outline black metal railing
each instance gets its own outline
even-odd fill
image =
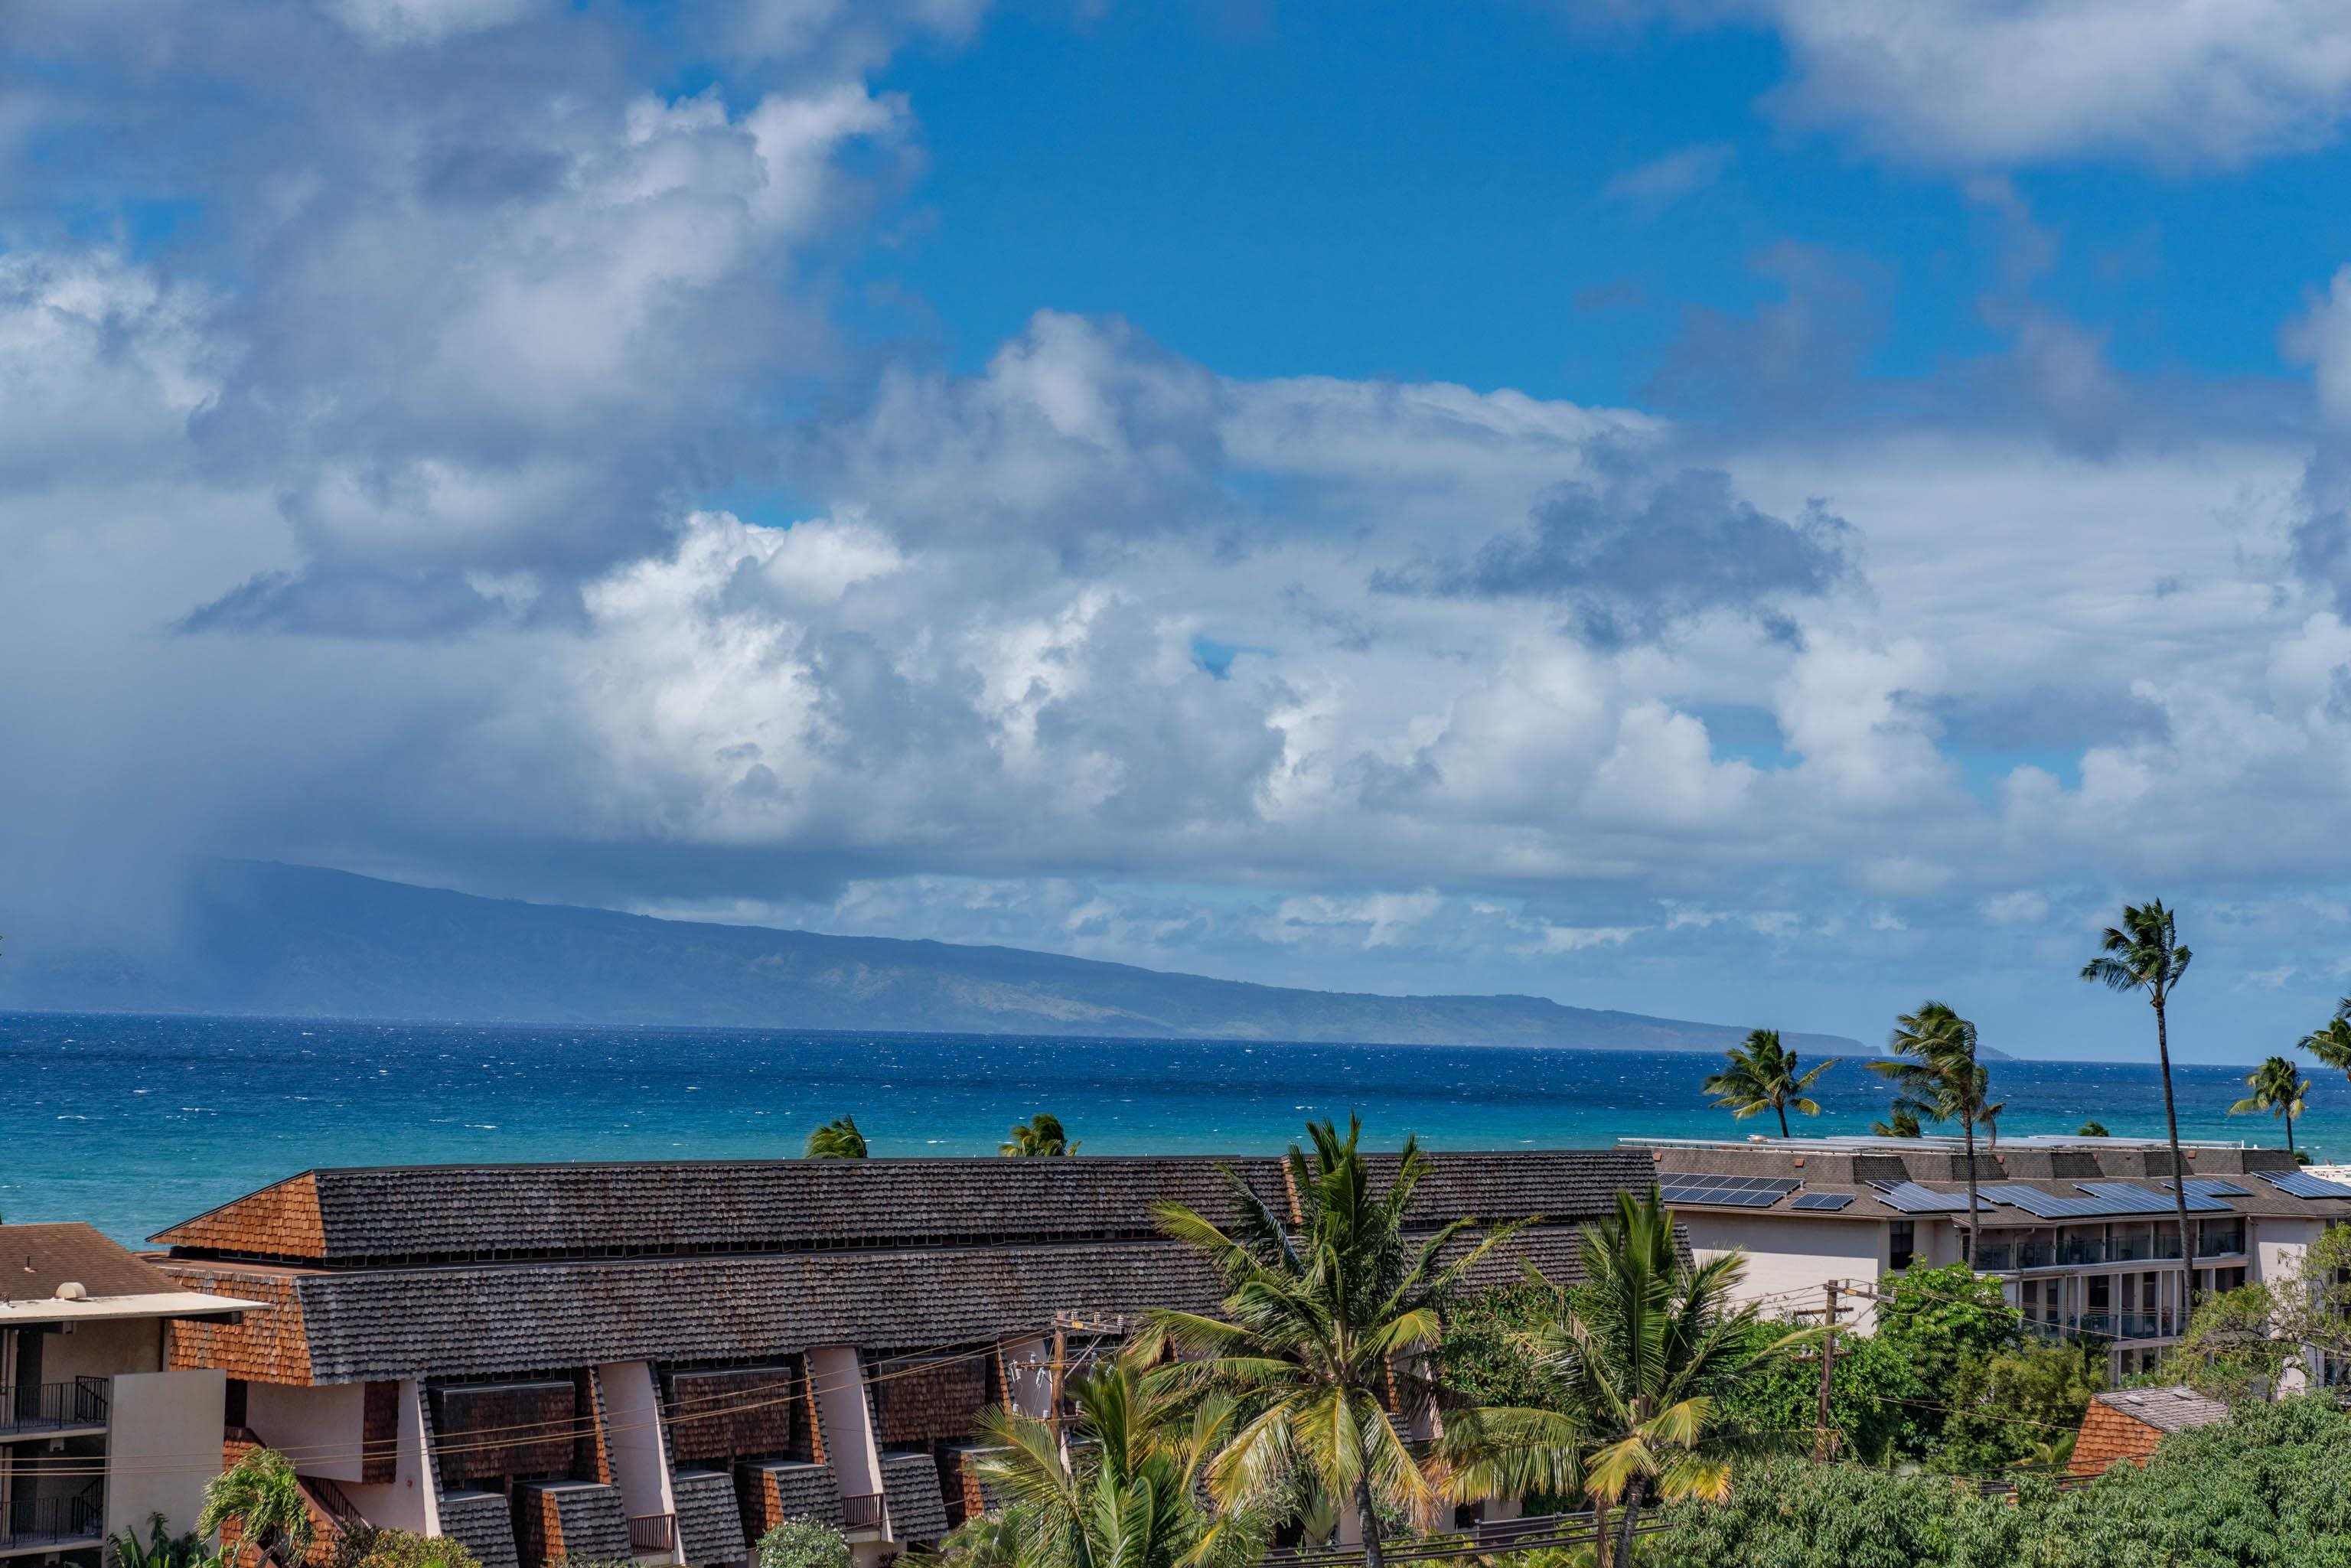
[[[841,1500],[843,1529],[849,1531],[882,1530],[884,1521],[886,1510],[885,1495],[882,1493],[846,1495]]]
[[[674,1549],[675,1535],[675,1521],[674,1513],[628,1517],[627,1523],[632,1550],[639,1554],[667,1553]]]
[[[107,1379],[81,1377],[70,1381],[31,1385],[0,1385],[0,1432],[26,1432],[104,1425],[108,1418]]]
[[[78,1495],[16,1498],[0,1506],[0,1547],[14,1548],[95,1540],[102,1533],[102,1490],[95,1482]]]

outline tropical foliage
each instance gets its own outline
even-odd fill
[[[2121,993],[2140,992],[2147,996],[2156,1019],[2160,1074],[2172,1170],[2184,1174],[2188,1167],[2181,1155],[2168,1041],[2168,1004],[2190,965],[2193,951],[2178,942],[2176,915],[2158,899],[2140,906],[2125,905],[2120,924],[2103,930],[2100,954],[2083,966],[2080,977]],[[2174,1185],[2175,1210],[2182,1258],[2193,1258],[2184,1186]],[[2187,1276],[2188,1304],[2193,1312],[2196,1281],[2192,1269]]]
[[[1130,1353],[1147,1364],[1172,1345],[1191,1355],[1150,1373],[1152,1395],[1225,1396],[1241,1413],[1234,1433],[1207,1466],[1206,1483],[1221,1509],[1242,1511],[1273,1506],[1279,1498],[1353,1509],[1371,1568],[1380,1568],[1385,1513],[1433,1522],[1442,1500],[1380,1398],[1395,1369],[1437,1345],[1441,1307],[1473,1267],[1515,1227],[1498,1227],[1475,1245],[1457,1246],[1469,1222],[1458,1220],[1416,1241],[1405,1233],[1405,1219],[1414,1192],[1429,1170],[1426,1155],[1409,1139],[1391,1181],[1379,1184],[1358,1148],[1361,1124],[1353,1117],[1343,1138],[1329,1122],[1311,1124],[1311,1158],[1294,1145],[1288,1152],[1289,1180],[1302,1218],[1296,1230],[1233,1173],[1225,1173],[1241,1218],[1229,1232],[1188,1207],[1168,1203],[1156,1209],[1164,1231],[1197,1248],[1221,1270],[1227,1287],[1220,1317],[1165,1311],[1150,1313]]]
[[[1988,1073],[1976,1061],[1976,1027],[1943,1002],[1928,1000],[1915,1014],[1899,1015],[1887,1044],[1892,1059],[1870,1062],[1870,1069],[1897,1085],[1895,1112],[1938,1122],[1958,1121],[1962,1127],[1970,1208],[1968,1218],[1969,1256],[1974,1257],[1980,1198],[1974,1131],[1987,1112]]]
[[[114,1568],[214,1568],[219,1560],[208,1550],[204,1535],[193,1531],[175,1535],[171,1532],[168,1518],[159,1511],[151,1513],[148,1520],[149,1538],[142,1542],[135,1531],[128,1528],[107,1542],[106,1556]]]
[[[1220,1511],[1203,1505],[1208,1466],[1233,1435],[1236,1406],[1217,1394],[1204,1398],[1149,1384],[1142,1367],[1120,1361],[1072,1378],[1069,1390],[1075,1410],[1068,1442],[1049,1420],[1013,1411],[991,1411],[981,1432],[988,1449],[978,1462],[981,1478],[1008,1500],[998,1521],[960,1531],[943,1554],[967,1564],[989,1562],[1022,1568],[1236,1568],[1261,1555],[1268,1538],[1268,1511],[1252,1505]],[[758,1568],[803,1568],[762,1563]]]
[[[1061,1123],[1050,1113],[1038,1113],[1029,1122],[1014,1125],[1008,1140],[998,1147],[999,1155],[1018,1157],[1061,1156],[1075,1155],[1080,1145],[1068,1138]]]
[[[804,1152],[806,1157],[820,1159],[868,1158],[867,1143],[852,1116],[845,1114],[813,1130],[809,1136]]]
[[[831,1525],[810,1517],[796,1516],[780,1521],[758,1538],[753,1553],[754,1568],[850,1568],[852,1554],[845,1538]]]
[[[2305,1037],[2299,1042],[2301,1050],[2324,1064],[2351,1076],[2351,997],[2339,1000],[2335,1016],[2327,1023]]]
[[[1758,1339],[1754,1309],[1732,1302],[1745,1264],[1734,1254],[1694,1265],[1677,1257],[1670,1215],[1653,1190],[1642,1200],[1620,1192],[1614,1218],[1585,1229],[1580,1249],[1584,1282],[1552,1291],[1548,1317],[1520,1339],[1531,1362],[1560,1388],[1560,1397],[1542,1407],[1486,1407],[1449,1416],[1441,1450],[1452,1496],[1466,1500],[1540,1493],[1589,1497],[1595,1510],[1595,1552],[1616,1515],[1613,1559],[1622,1568],[1633,1562],[1634,1531],[1647,1502],[1696,1497],[1719,1501],[1729,1484],[1730,1463],[1716,1416],[1718,1399],[1813,1333],[1786,1330]]]
[[[346,1523],[336,1539],[335,1568],[482,1568],[478,1559],[461,1542],[446,1536],[430,1536],[396,1529]]]
[[[292,1465],[284,1454],[267,1448],[255,1448],[243,1454],[236,1462],[206,1484],[195,1530],[209,1538],[232,1521],[238,1526],[238,1542],[287,1564],[303,1556],[313,1538],[312,1515]]]
[[[2096,1120],[2085,1121],[2078,1132],[2077,1136],[2105,1138],[2111,1135],[2104,1124]]]
[[[1888,1120],[1874,1122],[1871,1130],[1874,1135],[1884,1137],[1905,1138],[1916,1138],[1921,1136],[1922,1129],[1917,1113],[1898,1103],[1892,1108]]]
[[[1834,1064],[1833,1059],[1800,1074],[1797,1051],[1783,1048],[1778,1030],[1759,1029],[1751,1030],[1741,1046],[1727,1051],[1728,1066],[1705,1080],[1704,1091],[1716,1096],[1714,1106],[1731,1110],[1738,1120],[1771,1112],[1777,1113],[1782,1137],[1790,1136],[1789,1110],[1806,1115],[1819,1115],[1821,1106],[1805,1093],[1821,1075]]]
[[[2145,1468],[2118,1464],[2090,1486],[2060,1493],[2047,1479],[2022,1477],[2013,1497],[1987,1497],[1934,1476],[1766,1458],[1742,1468],[1727,1506],[1675,1508],[1669,1529],[1651,1540],[1652,1561],[1677,1568],[2341,1568],[2351,1562],[2351,1418],[2323,1396],[2241,1408],[2231,1422],[2168,1436]]]
[[[2283,1119],[2287,1149],[2294,1149],[2294,1121],[2304,1113],[2311,1085],[2290,1059],[2273,1054],[2244,1079],[2251,1092],[2230,1106],[2230,1114],[2269,1113]]]

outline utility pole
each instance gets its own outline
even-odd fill
[[[1816,1435],[1813,1458],[1817,1462],[1827,1462],[1834,1452],[1834,1433],[1830,1423],[1832,1380],[1839,1309],[1839,1282],[1831,1280],[1825,1286],[1826,1305],[1824,1335],[1822,1343],[1821,1373],[1817,1397]]]

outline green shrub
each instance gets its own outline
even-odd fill
[[[429,1536],[395,1529],[359,1525],[345,1528],[337,1542],[336,1568],[482,1568],[477,1558],[465,1544],[452,1538]]]
[[[783,1521],[760,1536],[754,1550],[754,1568],[849,1568],[852,1552],[841,1532],[820,1521],[803,1516]]]

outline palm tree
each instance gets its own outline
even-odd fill
[[[142,1544],[135,1530],[128,1527],[108,1542],[112,1563],[119,1568],[196,1568],[212,1561],[201,1535],[193,1530],[177,1536],[171,1535],[167,1517],[159,1511],[149,1514],[149,1540]]]
[[[813,1130],[809,1136],[804,1150],[805,1157],[819,1159],[861,1159],[868,1157],[867,1143],[852,1116],[845,1114]]]
[[[1595,1563],[1606,1561],[1610,1510],[1619,1510],[1613,1559],[1619,1568],[1629,1568],[1639,1514],[1648,1500],[1720,1500],[1729,1492],[1731,1460],[1712,1420],[1717,1399],[1797,1344],[1820,1336],[1821,1330],[1799,1330],[1757,1343],[1755,1306],[1734,1303],[1745,1260],[1734,1251],[1697,1265],[1677,1256],[1670,1215],[1653,1186],[1642,1200],[1620,1191],[1616,1216],[1583,1230],[1580,1250],[1585,1283],[1552,1291],[1549,1318],[1521,1338],[1523,1347],[1565,1392],[1562,1410],[1489,1408],[1448,1416],[1440,1449],[1450,1494],[1461,1500],[1547,1492],[1585,1492],[1595,1508]]]
[[[1871,1070],[1895,1082],[1902,1091],[1894,1109],[1938,1122],[1959,1121],[1963,1128],[1969,1194],[1968,1259],[1974,1259],[1980,1207],[1974,1128],[1984,1117],[1989,1072],[1976,1064],[1976,1027],[1943,1002],[1928,1000],[1915,1014],[1898,1016],[1887,1045],[1895,1059],[1870,1062]]]
[[[2085,1121],[2078,1132],[2076,1136],[2105,1138],[2111,1135],[2103,1124],[2095,1120]]]
[[[2327,1066],[2342,1071],[2351,1078],[2351,998],[2345,998],[2339,1002],[2335,1017],[2325,1025],[2303,1039],[2299,1047]]]
[[[1075,1155],[1080,1145],[1068,1139],[1062,1124],[1050,1113],[1038,1113],[1027,1123],[1017,1124],[1010,1130],[1009,1141],[999,1145],[998,1154],[1005,1156],[1028,1157]]]
[[[201,1536],[212,1536],[232,1519],[238,1524],[240,1546],[250,1546],[265,1559],[275,1558],[285,1563],[298,1563],[312,1542],[313,1526],[309,1506],[290,1460],[277,1450],[256,1447],[246,1451],[232,1466],[205,1484],[195,1530]]]
[[[1473,1247],[1455,1247],[1470,1220],[1455,1220],[1417,1243],[1405,1234],[1405,1214],[1430,1164],[1414,1139],[1407,1139],[1393,1179],[1380,1191],[1358,1146],[1360,1122],[1353,1117],[1343,1140],[1329,1122],[1309,1124],[1313,1160],[1293,1145],[1286,1157],[1300,1222],[1294,1229],[1229,1169],[1224,1174],[1241,1217],[1230,1232],[1180,1204],[1155,1207],[1162,1230],[1193,1245],[1217,1263],[1228,1283],[1220,1317],[1164,1310],[1149,1313],[1129,1353],[1148,1364],[1171,1343],[1197,1359],[1173,1362],[1150,1373],[1153,1389],[1191,1396],[1219,1392],[1237,1401],[1246,1416],[1207,1468],[1210,1493],[1227,1510],[1266,1506],[1290,1482],[1305,1480],[1333,1504],[1353,1500],[1369,1568],[1383,1568],[1381,1503],[1429,1521],[1439,1499],[1379,1397],[1395,1364],[1432,1347],[1441,1336],[1440,1306],[1467,1274],[1519,1226],[1496,1227]]]
[[[1791,1135],[1787,1112],[1792,1108],[1802,1114],[1818,1115],[1821,1106],[1804,1093],[1834,1061],[1824,1061],[1799,1078],[1797,1052],[1783,1049],[1778,1030],[1759,1029],[1750,1031],[1741,1047],[1728,1051],[1726,1070],[1709,1076],[1703,1084],[1705,1092],[1718,1096],[1713,1105],[1732,1110],[1735,1119],[1745,1119],[1768,1110],[1777,1113],[1783,1139]]]
[[[1917,1138],[1922,1135],[1922,1128],[1917,1114],[1902,1101],[1897,1101],[1890,1113],[1890,1121],[1873,1122],[1871,1131],[1874,1135],[1893,1138]]]
[[[1200,1505],[1207,1464],[1232,1431],[1234,1406],[1225,1398],[1191,1399],[1152,1389],[1139,1365],[1119,1361],[1071,1379],[1074,1441],[1065,1445],[1052,1421],[1010,1410],[992,1410],[981,1418],[981,1434],[989,1446],[977,1460],[979,1474],[1008,1499],[999,1521],[971,1544],[987,1546],[1019,1568],[1234,1568],[1261,1554],[1269,1521],[1259,1511],[1213,1511]]]
[[[2184,1179],[2188,1169],[2180,1150],[2168,1044],[2167,1005],[2191,962],[2192,951],[2178,943],[2175,915],[2156,899],[2141,906],[2125,906],[2120,925],[2105,927],[2101,938],[2101,955],[2084,965],[2081,978],[2103,984],[2118,992],[2143,991],[2147,995],[2157,1023],[2158,1055],[2173,1177],[2172,1186],[2182,1256],[2186,1316],[2192,1316],[2196,1297],[2194,1255],[2189,1240]]]
[[[1988,1103],[1988,1069],[1979,1066],[1977,1070],[1978,1077],[1977,1096],[1980,1105],[1977,1116],[1988,1132],[1990,1151],[1997,1159],[1998,1119],[2005,1109],[2005,1102]]]
[[[2252,1093],[2231,1105],[2230,1114],[2268,1112],[2283,1117],[2288,1152],[2294,1151],[2293,1124],[2295,1117],[2303,1114],[2311,1085],[2308,1080],[2301,1078],[2295,1063],[2283,1056],[2272,1056],[2244,1080]]]

